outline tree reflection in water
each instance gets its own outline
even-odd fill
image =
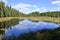
[[[37,22],[39,23],[35,22],[32,22],[28,20],[24,20],[24,21],[19,22],[19,24],[17,24],[17,25],[12,27],[11,29],[9,28],[5,30],[4,39],[5,40],[60,40],[60,31],[59,33],[60,30],[59,25],[53,23],[43,22]]]

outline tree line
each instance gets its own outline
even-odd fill
[[[35,17],[45,16],[50,17],[60,17],[60,11],[48,12],[38,13],[40,12],[33,12],[26,14],[23,13],[18,11],[19,10],[13,9],[11,5],[9,6],[7,5],[6,7],[5,4],[2,0],[0,3],[0,17],[32,17],[30,16]]]
[[[41,16],[52,17],[60,17],[60,12],[59,11],[55,11],[53,12],[45,12],[41,13],[37,12],[33,12],[27,15],[28,16],[40,17]]]
[[[20,14],[20,12],[18,10],[14,9],[10,6],[6,5],[8,6],[5,6],[5,3],[1,1],[0,4],[0,17],[16,17],[17,15],[17,18]]]

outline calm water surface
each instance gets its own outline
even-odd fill
[[[0,23],[0,34],[2,34],[6,31],[4,30],[10,27],[18,24],[19,23],[19,19],[10,19],[12,20],[1,22]]]
[[[5,29],[4,37],[7,38],[11,37],[9,38],[13,37],[17,37],[21,35],[30,33],[31,32],[36,32],[40,30],[46,29],[50,29],[51,30],[55,29],[59,27],[57,24],[46,22],[34,22],[27,20],[22,20],[24,21],[20,21],[19,24],[15,25],[16,26],[12,26],[10,27]]]

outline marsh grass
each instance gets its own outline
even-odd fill
[[[7,17],[3,18],[0,18],[0,22],[7,21],[12,19],[16,19],[16,18],[20,20],[28,19],[29,20],[37,22],[39,21],[50,22],[56,23],[60,23],[60,18],[56,18],[55,16],[55,18],[49,17]]]
[[[56,18],[48,17],[7,17],[3,18],[0,18],[0,22],[7,21],[12,19],[16,19],[16,18],[20,20],[28,19],[29,20],[37,22],[39,21],[50,22],[56,23],[60,23],[60,18]]]

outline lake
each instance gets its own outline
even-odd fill
[[[36,32],[47,29],[47,30],[54,30],[54,29],[57,29],[59,26],[58,24],[55,24],[55,23],[50,23],[50,22],[41,22],[40,20],[39,22],[33,22],[29,20],[22,20],[21,22],[20,20],[16,20],[15,19],[7,22],[0,23],[1,24],[1,28],[4,28],[4,31],[2,33],[3,33],[3,38],[4,40],[17,40],[17,38],[19,38],[19,40],[33,40],[33,39],[25,39],[25,38],[28,38],[28,36],[27,35],[29,35],[30,38],[30,35],[29,34],[31,33],[33,36]],[[26,35],[22,38],[23,35]],[[4,23],[4,24],[3,24]],[[35,39],[34,39],[35,40]]]

